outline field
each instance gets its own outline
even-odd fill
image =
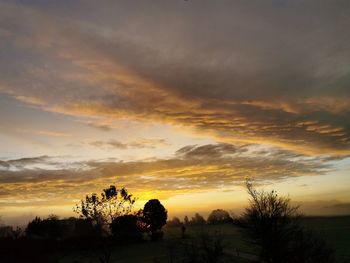
[[[350,262],[350,216],[340,216],[338,217],[311,217],[304,219],[304,223],[308,229],[317,234],[325,240],[335,249],[337,262]]]
[[[130,245],[116,246],[111,249],[112,253],[110,262],[123,262],[138,263],[142,262],[149,263],[160,263],[179,262],[185,250],[194,246],[201,236],[209,237],[211,240],[221,239],[223,244],[227,262],[253,262],[258,252],[257,248],[248,243],[236,227],[229,225],[206,225],[204,226],[189,226],[186,230],[186,238],[181,240],[181,229],[176,227],[164,228],[165,235],[163,241],[155,242],[146,242]],[[350,217],[311,217],[303,219],[303,222],[308,229],[326,240],[335,249],[337,262],[341,263],[350,262]],[[101,250],[89,251],[67,251],[53,256],[60,262],[65,263],[72,262],[99,262],[97,258],[103,254]]]

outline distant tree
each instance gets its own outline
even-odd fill
[[[142,237],[142,231],[141,227],[139,223],[140,219],[137,215],[133,215],[129,214],[128,215],[124,215],[114,218],[111,224],[110,225],[111,231],[114,237],[120,240],[125,241],[133,241],[140,240]]]
[[[86,195],[85,200],[81,200],[81,203],[76,205],[73,210],[80,215],[81,218],[90,219],[94,220],[96,223],[101,224],[111,223],[113,219],[119,216],[129,214],[131,211],[136,199],[124,188],[118,189],[113,184],[108,188],[104,189],[100,196],[96,194]]]
[[[171,226],[175,227],[183,225],[182,224],[179,218],[177,217],[173,217],[173,218],[172,220],[168,220],[166,224],[167,226]]]
[[[207,222],[210,224],[215,224],[232,223],[233,221],[233,220],[228,212],[224,210],[220,209],[215,209],[217,210],[213,210],[208,217]]]
[[[158,199],[150,199],[145,205],[142,212],[142,219],[146,226],[146,228],[151,234],[152,240],[155,240],[161,237],[163,233],[161,232],[161,228],[166,224],[167,216],[167,211],[163,205],[162,205]]]
[[[261,248],[261,262],[278,263],[282,262],[287,263],[298,263],[302,262],[315,263],[326,263],[333,262],[333,254],[332,250],[328,248],[324,242],[312,236],[304,230],[299,221],[300,216],[297,206],[291,206],[289,198],[281,197],[274,191],[268,192],[256,190],[249,180],[246,184],[250,200],[250,205],[246,210],[242,217],[238,222],[248,235],[252,241]]]
[[[189,220],[187,214],[184,218],[184,224],[187,225],[189,224]]]
[[[206,223],[206,221],[203,216],[202,216],[198,213],[196,213],[189,223],[193,225],[202,225]]]

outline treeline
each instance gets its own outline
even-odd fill
[[[182,221],[179,217],[174,217],[170,220],[168,220],[166,225],[171,227],[182,226],[200,225],[211,224],[211,225],[216,224],[229,224],[234,222],[233,216],[230,215],[226,210],[220,209],[214,209],[209,215],[207,219],[206,219],[201,215],[199,213],[195,213],[194,215],[190,220],[186,215]]]

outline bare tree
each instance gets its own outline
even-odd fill
[[[289,198],[279,196],[274,190],[269,192],[262,191],[257,191],[253,186],[252,182],[247,180],[246,184],[247,190],[250,197],[250,205],[246,210],[239,222],[252,241],[261,248],[261,258],[262,262],[277,263],[283,262],[287,263],[316,262],[333,262],[333,255],[332,250],[328,248],[325,242],[316,238],[305,231],[300,221],[301,215],[298,211],[298,206],[291,206]]]

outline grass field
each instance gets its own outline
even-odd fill
[[[350,216],[340,216],[338,217],[313,217],[305,218],[304,221],[305,226],[313,232],[321,237],[325,240],[335,249],[337,262],[346,263],[350,262]]]
[[[181,240],[181,232],[180,228],[174,227],[164,228],[165,235],[163,241],[155,242],[146,242],[130,245],[120,246],[116,246],[112,248],[111,262],[116,263],[118,262],[137,263],[143,262],[148,263],[161,263],[178,262],[183,252],[184,247],[197,239],[195,238],[205,235],[214,239],[221,238],[226,251],[231,253],[226,259],[227,262],[235,262],[246,263],[252,261],[247,259],[251,255],[258,255],[258,249],[248,243],[236,227],[229,225],[207,225],[203,226],[189,226],[186,230],[186,238]],[[350,217],[311,217],[303,219],[303,222],[308,229],[325,239],[335,250],[337,262],[341,263],[350,262]],[[90,251],[73,251],[62,253],[53,256],[63,263],[74,262],[98,262],[98,256],[101,255],[101,251]],[[238,249],[240,257],[233,256]]]

